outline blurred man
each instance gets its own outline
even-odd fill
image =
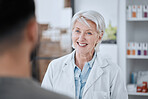
[[[32,0],[0,0],[0,99],[69,99],[68,97],[61,95],[42,89],[39,84],[34,81],[31,77],[31,76],[30,55],[36,45],[38,36],[37,31],[37,25],[35,15],[35,8],[34,1]]]

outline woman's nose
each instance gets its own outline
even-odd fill
[[[82,32],[79,36],[79,40],[84,40],[85,38],[85,34],[83,33]]]

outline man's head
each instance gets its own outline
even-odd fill
[[[37,27],[35,19],[35,7],[34,0],[0,0],[0,54],[12,48],[14,48],[18,46],[25,40],[35,45],[35,43],[37,40],[37,36],[36,32]],[[33,47],[32,48],[33,50]]]

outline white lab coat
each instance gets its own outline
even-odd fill
[[[113,63],[109,60],[104,58],[98,53],[93,66],[90,72],[89,76],[85,85],[84,90],[82,96],[83,99],[128,99],[128,95],[126,89],[123,76],[122,77],[121,69],[117,65]],[[71,97],[75,98],[75,88],[74,71],[74,67],[72,63],[73,62],[72,58],[72,54],[75,52],[73,52],[70,54],[54,60],[49,64],[47,71],[45,75],[41,86],[49,90],[50,90],[63,94],[67,95]]]

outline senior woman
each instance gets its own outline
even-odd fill
[[[127,99],[128,97],[124,81],[122,76],[121,69],[117,65],[113,63],[109,60],[102,57],[98,50],[100,44],[105,30],[105,26],[104,19],[101,14],[95,11],[86,11],[82,12],[79,12],[74,15],[71,22],[72,38],[73,46],[75,50],[71,53],[67,55],[57,59],[53,60],[49,65],[41,86],[47,89],[70,96],[76,99]]]

